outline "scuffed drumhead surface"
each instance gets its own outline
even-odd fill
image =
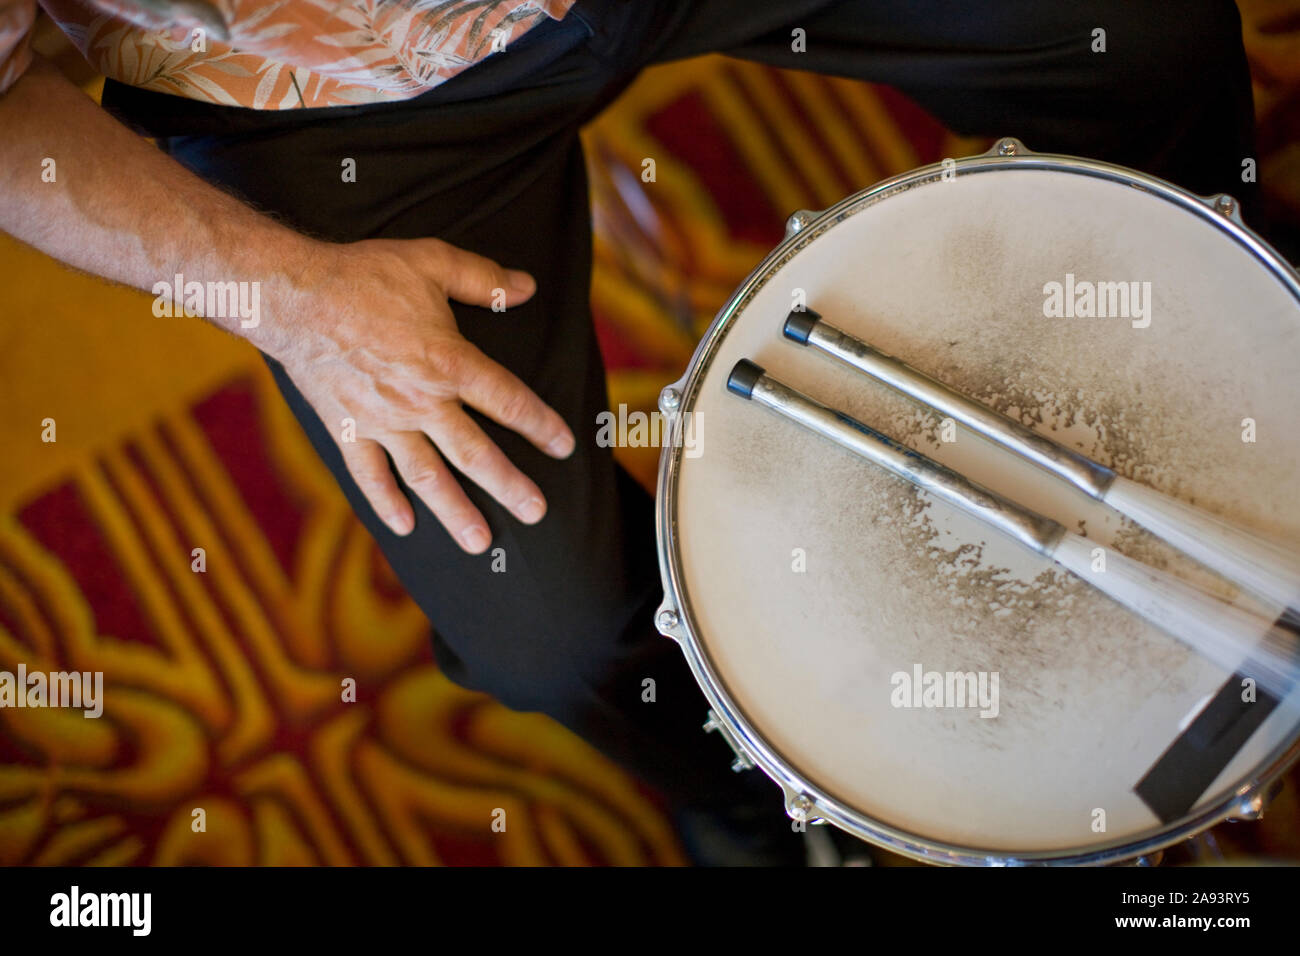
[[[1284,286],[1231,237],[1168,201],[1116,182],[1058,171],[1005,168],[917,186],[861,208],[814,237],[773,272],[733,318],[688,409],[701,418],[701,455],[681,458],[675,512],[681,575],[694,627],[721,684],[752,727],[796,774],[860,813],[923,839],[1000,853],[1085,849],[1151,832],[1160,822],[1132,791],[1198,705],[1229,676],[1042,558],[771,412],[726,392],[726,372],[741,358],[1098,542],[1221,590],[1223,584],[1078,492],[820,353],[783,340],[781,326],[799,288],[823,318],[970,395],[1138,480],[1258,531],[1300,541],[1300,379],[1293,370],[1300,339],[1300,312]],[[1045,315],[1053,281],[1079,295],[1080,283],[1138,283],[1126,316]],[[1202,798],[1203,803],[1255,772],[1298,720],[1295,700],[1276,710]],[[909,685],[918,671],[975,675],[986,701],[924,697]]]

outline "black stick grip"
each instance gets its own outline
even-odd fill
[[[813,329],[821,319],[820,314],[810,309],[793,310],[789,313],[784,325],[784,331],[785,337],[800,344],[806,345]]]
[[[765,373],[764,369],[748,359],[741,359],[734,366],[727,380],[727,386],[730,391],[744,398],[748,399],[752,397],[753,388]]]

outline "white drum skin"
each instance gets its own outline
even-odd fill
[[[1300,542],[1300,375],[1300,285],[1247,232],[1198,201],[1146,177],[1100,164],[1022,153],[962,161],[950,178],[933,166],[849,198],[793,235],[757,269],[712,326],[676,391],[675,430],[698,415],[698,455],[666,447],[660,474],[660,549],[666,596],[659,627],[678,640],[727,730],[787,792],[812,798],[812,813],[901,853],[950,863],[1111,862],[1173,842],[1224,818],[1294,759],[1300,695],[1284,698],[1182,819],[1162,822],[1132,790],[1227,674],[1024,547],[726,389],[727,373],[741,358],[1106,547],[1178,573],[1230,597],[1232,588],[1083,494],[837,362],[782,338],[782,323],[797,297],[842,329],[1129,477],[1274,538]],[[924,671],[997,674],[996,717],[971,706],[899,706],[898,675],[919,667]],[[1151,292],[1145,315],[1082,318],[1045,316],[1046,283],[1135,282]],[[1245,419],[1253,420],[1255,442],[1242,441]]]

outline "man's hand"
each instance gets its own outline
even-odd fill
[[[545,453],[564,459],[574,450],[574,437],[562,419],[519,379],[477,349],[458,333],[447,299],[487,307],[502,296],[507,307],[526,301],[536,289],[531,277],[435,239],[369,241],[320,247],[328,262],[314,273],[321,277],[319,287],[300,290],[296,297],[293,340],[277,358],[337,440],[350,473],[381,519],[398,535],[414,529],[415,513],[394,478],[385,450],[400,476],[468,553],[482,553],[490,544],[488,525],[447,466],[448,461],[528,525],[539,521],[547,510],[543,495],[469,416],[463,404],[520,433]],[[343,440],[345,418],[355,421],[355,440]]]

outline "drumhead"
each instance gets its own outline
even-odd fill
[[[678,639],[727,730],[787,792],[812,799],[813,813],[903,853],[960,862],[1111,859],[1163,844],[1216,821],[1292,757],[1300,699],[1284,698],[1179,819],[1160,819],[1134,789],[1230,676],[1040,556],[837,447],[725,389],[728,371],[741,358],[1103,545],[1223,590],[1224,585],[1102,505],[847,367],[783,339],[782,322],[795,303],[960,390],[1134,478],[1248,528],[1286,540],[1300,540],[1300,379],[1293,370],[1300,339],[1300,299],[1293,274],[1243,229],[1203,202],[1141,175],[1082,160],[1024,154],[927,168],[849,198],[793,235],[759,267],[715,321],[676,391],[675,441],[664,451],[660,479],[660,547],[669,615],[660,628]],[[1127,314],[1112,300],[1102,316],[1055,314],[1051,282],[1080,297],[1085,283],[1130,283]],[[683,449],[685,412],[696,418],[694,450]],[[913,684],[933,686],[934,673],[948,686],[931,697]],[[953,686],[974,688],[976,700],[958,703]]]

